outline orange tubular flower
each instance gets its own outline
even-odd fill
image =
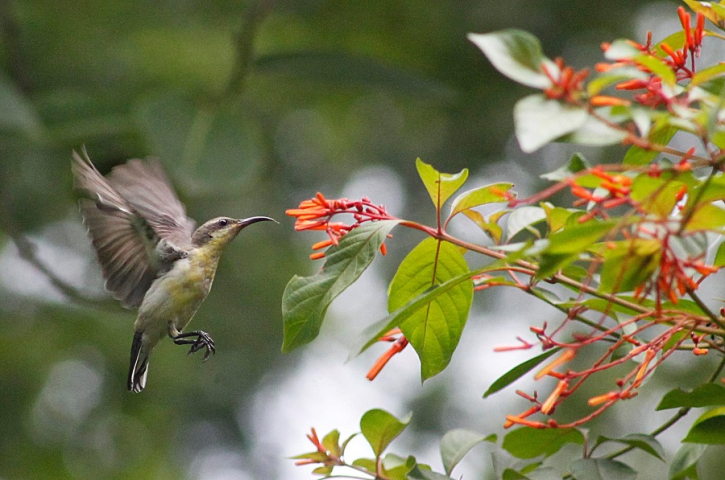
[[[551,87],[544,89],[544,93],[548,98],[555,99],[560,99],[571,103],[575,102],[583,93],[583,85],[584,81],[588,75],[588,69],[584,69],[578,72],[574,71],[572,67],[564,65],[563,59],[557,58],[555,62],[559,70],[559,74],[557,78],[546,66],[542,64],[541,68],[552,84]]]
[[[616,97],[603,95],[597,95],[592,97],[591,97],[589,102],[592,106],[596,107],[605,106],[631,106],[631,101],[624,99]]]
[[[632,385],[634,388],[638,388],[641,384],[644,379],[646,373],[648,368],[651,361],[656,355],[655,351],[651,350],[647,350],[644,361],[643,361],[638,370],[634,381]]]
[[[344,198],[340,199],[328,200],[323,194],[318,192],[313,198],[302,201],[296,209],[288,209],[285,214],[296,218],[295,231],[316,230],[325,231],[329,238],[323,241],[318,242],[313,245],[313,250],[320,250],[338,244],[340,238],[364,222],[390,219],[394,218],[385,212],[385,207],[381,205],[373,205],[369,198],[364,197],[356,202]],[[349,225],[339,222],[331,222],[332,217],[339,214],[351,214],[355,220],[355,224]],[[316,252],[309,257],[314,260],[324,258],[325,252]],[[381,254],[387,253],[384,244],[381,248]]]
[[[702,12],[697,12],[697,22],[695,33],[695,37],[696,47],[699,48],[702,42],[704,34],[704,22],[705,18]]]
[[[547,425],[541,422],[528,420],[519,416],[507,415],[506,418],[506,423],[504,424],[504,428],[508,428],[516,424],[520,425],[527,426],[534,428],[541,429],[547,428]]]
[[[331,239],[328,239],[315,243],[312,247],[313,250],[317,250],[329,247],[334,243]]]
[[[569,380],[565,379],[561,379],[558,383],[555,389],[542,405],[541,408],[541,412],[547,415],[552,412],[557,401],[566,391],[569,385]]]
[[[666,43],[658,43],[659,51],[652,45],[652,33],[648,31],[646,44],[641,44],[630,40],[626,42],[641,52],[642,56],[652,57],[664,60],[675,75],[677,81],[692,78],[695,72],[695,58],[699,57],[704,33],[704,15],[698,11],[695,28],[691,24],[691,15],[682,7],[678,7],[678,13],[683,31],[684,45],[676,50],[670,45]],[[633,95],[633,101],[648,107],[669,106],[674,103],[687,103],[691,101],[686,98],[678,98],[666,93],[663,89],[661,77],[635,58],[619,58],[612,63],[601,63],[596,66],[597,71],[606,72],[621,66],[632,66],[649,75],[647,79],[632,79],[621,82],[616,85],[617,90],[644,90],[644,92]],[[602,49],[606,52],[610,50],[611,44],[602,44]],[[606,100],[596,100],[592,105],[596,107],[596,102],[606,102]],[[665,53],[668,57],[661,59],[661,52]]]
[[[576,354],[576,350],[573,348],[566,348],[562,354],[539,371],[535,376],[535,380],[542,378],[547,375],[551,375],[553,373],[553,369],[563,364],[568,362],[573,359]]]
[[[650,83],[643,80],[637,79],[634,79],[625,81],[619,83],[616,87],[619,90],[635,90],[647,88]]]
[[[695,45],[695,41],[691,29],[691,18],[690,14],[686,12],[684,8],[681,5],[677,10],[685,34],[686,44],[687,48]]]
[[[610,401],[620,399],[620,392],[608,392],[608,393],[594,397],[593,397],[588,400],[588,404],[591,406],[596,406]]]
[[[405,337],[401,335],[389,349],[381,356],[377,360],[366,376],[367,380],[373,381],[393,356],[401,352],[409,343]],[[394,330],[387,333],[379,340],[386,341],[390,341],[390,334],[396,331]]]
[[[669,55],[671,59],[674,66],[678,68],[682,68],[685,67],[686,55],[687,50],[681,51],[677,51],[673,50],[670,46],[665,43],[661,43],[660,47],[663,51]]]

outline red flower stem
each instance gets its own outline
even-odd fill
[[[650,434],[653,438],[667,430],[688,414],[691,408],[687,407],[682,407],[673,416],[657,428],[653,430]],[[723,357],[718,367],[714,370],[707,383],[714,383],[718,378],[725,367],[725,357]],[[631,451],[636,447],[633,446],[628,446],[607,455],[605,458],[609,459],[613,459]]]
[[[715,323],[720,329],[725,330],[725,324],[721,318],[709,309],[705,303],[700,298],[692,288],[688,288],[688,296],[703,310],[713,323]]]
[[[643,349],[634,349],[627,355],[618,360],[603,364],[616,346],[613,345],[606,354],[602,355],[594,364],[594,366],[582,372],[569,372],[569,378],[579,378],[569,389],[569,394],[574,392],[593,374],[613,367],[623,363],[642,353]],[[643,345],[647,351],[661,351],[662,347],[668,338],[680,329],[669,329],[658,336],[646,345]],[[650,374],[662,361],[677,350],[677,346],[681,345],[687,338],[686,336],[681,339],[669,350],[662,354],[661,358],[652,366],[642,373],[641,377],[643,378]],[[624,378],[623,383],[630,382],[635,375],[639,372],[642,366],[637,366],[628,374]],[[624,392],[632,390],[637,386],[631,385]],[[649,349],[652,345],[654,350]],[[652,327],[652,324],[647,325]]]

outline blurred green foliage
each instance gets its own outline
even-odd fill
[[[602,2],[542,0],[500,1],[373,0],[367,1],[281,0],[277,1],[185,0],[170,1],[0,0],[0,245],[3,249],[0,277],[0,478],[179,478],[188,475],[193,452],[214,443],[242,450],[252,442],[239,419],[264,374],[292,367],[295,358],[281,357],[280,297],[290,275],[310,269],[305,247],[292,240],[292,223],[282,212],[322,189],[335,193],[360,167],[383,164],[399,173],[404,182],[416,182],[414,158],[432,159],[446,172],[499,159],[512,131],[511,107],[524,90],[497,74],[464,35],[507,27],[524,28],[539,37],[552,58],[587,40],[592,53],[600,41],[631,34],[636,10],[645,2],[611,1],[602,13]],[[200,222],[214,216],[272,215],[283,223],[251,229],[225,251],[213,292],[192,324],[212,332],[221,354],[205,364],[181,354],[170,342],[161,343],[153,359],[148,389],[140,396],[128,395],[124,387],[133,315],[98,293],[101,280],[87,241],[68,225],[80,225],[71,188],[70,151],[83,145],[102,172],[132,156],[160,156],[191,216]],[[32,264],[16,258],[14,243],[29,239],[41,247],[33,257],[73,287],[62,294]],[[283,462],[284,452],[274,452],[247,467],[261,478],[275,478],[274,462]],[[205,435],[204,424],[216,425],[215,436]],[[408,205],[424,204],[423,189]]]

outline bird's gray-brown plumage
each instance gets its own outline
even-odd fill
[[[72,163],[76,189],[85,197],[80,200],[80,209],[97,254],[106,283],[106,288],[127,308],[138,308],[146,292],[156,277],[169,269],[172,263],[191,247],[191,237],[196,222],[186,216],[185,208],[172,189],[158,160],[133,159],[114,168],[107,179],[100,174],[85,153],[83,158],[74,151]]]
[[[97,255],[108,290],[127,308],[139,308],[132,347],[127,389],[139,393],[145,386],[150,352],[162,337],[168,334],[178,344],[191,346],[190,353],[206,348],[205,359],[215,351],[213,340],[203,331],[181,333],[211,289],[219,258],[224,246],[249,224],[273,219],[259,216],[240,220],[227,217],[213,218],[194,231],[195,222],[186,215],[185,208],[174,192],[159,161],[134,159],[115,167],[104,179],[83,150],[83,156],[73,151],[72,167],[76,190],[81,194],[80,209]]]

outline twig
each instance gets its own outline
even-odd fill
[[[246,77],[253,62],[254,50],[254,41],[258,27],[269,9],[268,1],[264,0],[253,0],[249,1],[242,19],[242,24],[239,31],[235,37],[235,59],[225,93],[223,97],[239,97],[243,93]]]
[[[678,412],[660,426],[650,433],[651,436],[655,437],[668,429],[682,418],[688,414],[692,407],[683,407],[676,411]],[[720,363],[706,383],[714,383],[725,367],[725,357],[723,357]],[[628,446],[609,454],[604,458],[613,459],[622,455],[634,449],[634,446]]]

